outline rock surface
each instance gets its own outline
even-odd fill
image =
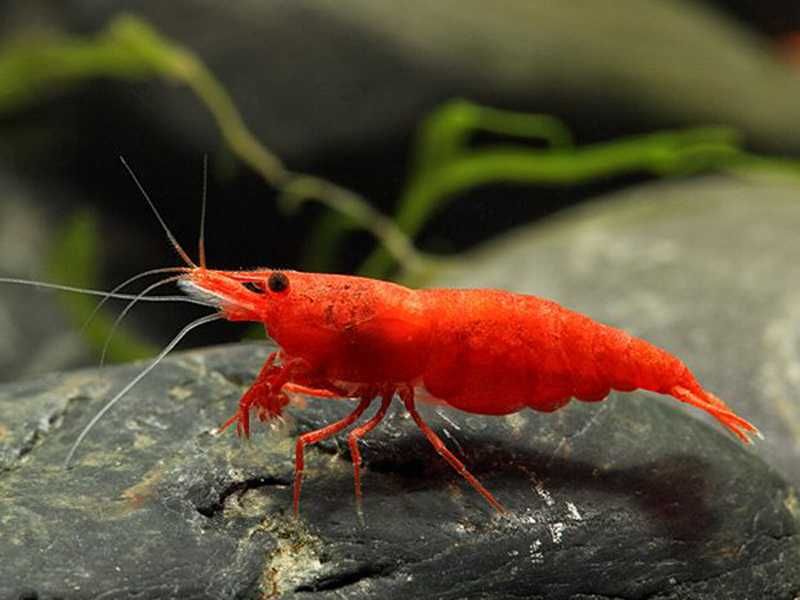
[[[686,598],[752,597],[789,598],[800,588],[800,552],[796,493],[758,459],[725,436],[664,403],[641,397],[609,400],[605,405],[578,405],[548,418],[532,412],[492,419],[452,413],[445,420],[427,411],[433,422],[486,485],[511,509],[510,517],[499,517],[438,458],[399,410],[369,438],[364,452],[369,468],[365,476],[365,526],[360,525],[353,506],[351,467],[339,443],[312,450],[301,507],[302,521],[291,519],[291,434],[329,422],[347,408],[332,402],[309,402],[308,411],[295,411],[286,429],[258,434],[250,445],[229,436],[213,437],[209,430],[231,412],[243,385],[265,356],[264,347],[240,346],[176,356],[145,382],[91,435],[71,472],[59,468],[68,444],[101,401],[136,372],[136,366],[74,373],[3,387],[0,412],[2,434],[0,598],[35,591],[40,598],[131,597],[257,598],[262,597],[407,597]]]
[[[176,355],[146,378],[89,436],[69,473],[59,468],[67,448],[90,415],[141,367],[136,365],[75,372],[5,385],[0,395],[0,597],[78,598],[103,595],[110,598],[409,597],[464,598],[771,598],[793,600],[800,591],[800,515],[796,491],[758,455],[742,447],[715,426],[680,411],[678,403],[644,394],[614,394],[601,405],[574,404],[550,416],[526,411],[499,419],[426,409],[430,423],[512,513],[501,518],[437,457],[398,407],[364,446],[365,524],[360,524],[353,504],[351,467],[344,443],[330,442],[309,451],[300,522],[291,518],[292,441],[295,434],[332,421],[349,408],[342,402],[313,401],[292,409],[286,425],[271,431],[260,427],[251,444],[210,433],[229,413],[268,352],[264,345],[241,345]],[[792,462],[775,443],[793,421],[776,413],[771,389],[750,380],[771,363],[774,382],[788,376],[772,349],[783,345],[752,346],[785,305],[796,280],[787,260],[794,250],[792,231],[800,210],[794,189],[712,179],[645,188],[518,234],[438,277],[441,284],[503,285],[546,295],[651,339],[684,357],[707,385],[764,428],[769,441],[758,449],[793,478]],[[794,334],[790,322],[772,335],[788,344]]]

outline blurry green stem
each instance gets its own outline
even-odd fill
[[[421,268],[425,260],[412,243],[390,220],[378,212],[362,197],[321,178],[291,172],[278,157],[261,144],[247,127],[230,96],[201,61],[190,51],[162,37],[144,21],[133,16],[128,15],[115,18],[104,31],[93,39],[45,36],[9,43],[0,55],[0,111],[13,109],[37,99],[56,84],[100,76],[123,78],[144,78],[162,75],[187,85],[208,108],[223,137],[236,156],[262,176],[265,181],[279,190],[293,208],[307,200],[314,200],[342,213],[375,236],[393,258],[412,271]]]
[[[381,241],[388,256],[391,256],[409,272],[424,271],[428,260],[414,246],[411,240],[392,220],[375,209],[359,195],[314,176],[304,175],[296,177],[282,189],[283,200],[296,205],[308,199],[317,199],[369,230],[375,237]]]
[[[566,149],[573,146],[572,133],[560,120],[550,115],[518,112],[491,108],[462,99],[455,99],[447,102],[432,111],[421,123],[415,144],[410,181],[427,182],[429,177],[435,178],[437,173],[472,152],[468,146],[472,137],[478,133],[506,136],[545,144],[552,149]],[[343,218],[339,215],[329,215],[320,220],[315,228],[306,261],[317,269],[329,268],[329,257],[334,256],[345,235],[359,225],[357,221]],[[386,252],[381,252],[383,265],[368,264],[360,271],[366,275],[387,275],[390,259]],[[411,209],[421,209],[420,215],[422,222],[429,213],[426,206],[420,205]],[[412,196],[405,195],[399,206],[408,208],[405,204]],[[420,202],[426,202],[435,196],[419,196]],[[414,235],[418,228],[409,230]],[[380,272],[371,269],[380,267]],[[433,258],[427,257],[429,263]]]
[[[466,150],[471,136],[479,132],[512,137],[518,139],[541,140],[553,148],[564,148],[571,147],[573,143],[571,132],[561,121],[551,115],[506,111],[483,106],[466,100],[457,99],[447,102],[427,116],[420,127],[414,152],[413,177],[421,177],[423,173],[437,168],[451,161]]]
[[[578,148],[539,150],[517,145],[487,147],[457,154],[455,159],[442,165],[437,169],[427,169],[410,181],[400,201],[394,222],[411,238],[416,235],[432,213],[440,209],[444,202],[469,189],[491,183],[549,184],[553,185],[574,184],[622,173],[640,170],[660,175],[689,173],[715,167],[725,167],[744,162],[748,157],[737,145],[738,137],[733,130],[723,127],[706,127],[676,132],[664,132]],[[392,258],[381,249],[376,249],[360,268],[361,273],[377,276],[384,276],[392,266]]]
[[[143,79],[154,75],[151,66],[141,60],[139,56],[120,51],[119,42],[109,35],[99,36],[92,42],[71,38],[58,38],[45,34],[33,34],[22,39],[5,43],[0,50],[0,113],[15,110],[39,99],[54,88],[92,77],[112,75],[118,77]]]
[[[408,270],[414,271],[423,267],[424,259],[407,236],[389,219],[377,211],[360,195],[319,177],[290,172],[278,157],[261,144],[247,127],[229,95],[200,60],[187,50],[169,45],[140,21],[127,17],[111,27],[125,34],[126,39],[143,38],[148,49],[160,47],[164,50],[155,56],[155,63],[164,66],[164,72],[181,80],[204,102],[216,121],[222,135],[235,154],[264,178],[267,182],[281,191],[281,197],[288,207],[295,208],[307,200],[316,200],[345,215],[369,231],[382,243],[388,253]]]

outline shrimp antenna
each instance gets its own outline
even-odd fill
[[[206,215],[207,193],[208,158],[209,157],[205,153],[203,159],[203,179],[202,196],[201,211],[200,228],[198,240],[198,254],[200,266],[202,268],[206,268],[205,235],[205,223]]]
[[[190,258],[181,246],[169,228],[137,177],[124,158],[120,155],[120,160],[128,172],[152,210],[167,236],[173,247],[185,263],[192,268],[197,268],[197,266]]]
[[[146,271],[137,274],[127,279],[110,290],[109,294],[114,294],[123,289],[131,283],[145,277],[155,274],[174,272],[185,272],[188,270],[184,267],[165,267]],[[85,330],[110,297],[106,297],[98,302],[90,315],[84,322],[81,331]]]
[[[82,442],[88,434],[107,412],[153,369],[160,363],[189,332],[200,326],[224,318],[218,312],[200,318],[188,324],[175,336],[149,365],[138,374],[110,400],[100,409],[83,429],[71,447],[64,461],[64,468],[69,469],[75,453]]]
[[[25,285],[38,288],[85,294],[86,295],[99,296],[105,299],[109,298],[125,300],[137,300],[152,302],[180,302],[212,307],[215,305],[182,295],[154,296],[141,297],[137,294],[126,294],[71,286],[16,278],[0,277],[0,283],[7,284]]]
[[[115,320],[107,336],[102,349],[99,366],[104,366],[105,361],[111,341],[114,335],[122,321],[135,305],[151,291],[161,286],[177,281],[181,276],[180,275],[163,279],[148,286],[137,295],[137,297],[129,302]]]

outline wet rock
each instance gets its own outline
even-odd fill
[[[151,373],[87,438],[71,471],[60,468],[65,452],[85,422],[141,365],[51,375],[0,386],[0,599],[35,593],[41,598],[124,597],[260,598],[363,597],[509,598],[795,598],[800,588],[800,526],[792,441],[793,416],[774,402],[778,388],[792,407],[791,358],[773,349],[793,348],[794,232],[799,210],[795,188],[712,178],[644,187],[519,232],[438,275],[438,284],[500,286],[545,295],[643,336],[683,356],[705,384],[762,427],[768,440],[752,451],[673,400],[642,393],[615,394],[600,404],[575,403],[550,415],[528,411],[494,419],[423,406],[425,417],[477,476],[510,510],[499,516],[436,455],[399,406],[364,442],[364,523],[354,508],[351,462],[342,438],[309,449],[299,522],[291,517],[294,436],[344,416],[349,403],[313,400],[291,408],[285,425],[258,428],[251,443],[211,431],[234,411],[239,396],[267,356],[266,345],[250,344],[177,354]],[[766,371],[774,388],[759,384]]]
[[[295,433],[316,428],[343,415],[348,407],[338,402],[309,401],[306,410],[292,409],[286,426],[259,430],[250,444],[229,435],[214,437],[210,430],[232,412],[244,384],[267,354],[262,345],[244,345],[176,355],[150,376],[90,435],[71,471],[60,468],[66,449],[88,417],[139,369],[136,365],[50,376],[0,387],[0,598],[35,592],[40,598],[96,596],[152,598],[373,597],[506,598],[512,596],[558,598],[658,597],[663,598],[791,598],[800,587],[797,499],[795,491],[761,460],[722,433],[660,401],[636,394],[597,405],[580,404],[547,417],[530,411],[499,419],[424,410],[432,425],[511,512],[499,516],[438,458],[398,407],[364,444],[365,523],[359,523],[353,501],[351,464],[342,441],[331,441],[309,451],[300,521],[291,518],[292,442]]]

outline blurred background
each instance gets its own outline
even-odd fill
[[[425,285],[438,265],[508,231],[609,192],[663,178],[690,178],[713,173],[758,173],[796,181],[800,169],[800,5],[790,1],[698,0],[596,0],[548,1],[412,0],[401,4],[363,0],[269,2],[30,0],[0,3],[0,275],[107,289],[141,271],[180,263],[119,158],[124,155],[189,255],[196,256],[203,177],[203,156],[208,155],[207,247],[210,266],[221,268],[268,266],[364,274]],[[85,327],[97,300],[9,285],[0,285],[0,380],[97,362],[116,314],[106,307]],[[201,310],[180,304],[137,306],[107,348],[111,362],[148,356]],[[251,329],[223,323],[196,332],[185,345],[210,344],[255,335]]]

